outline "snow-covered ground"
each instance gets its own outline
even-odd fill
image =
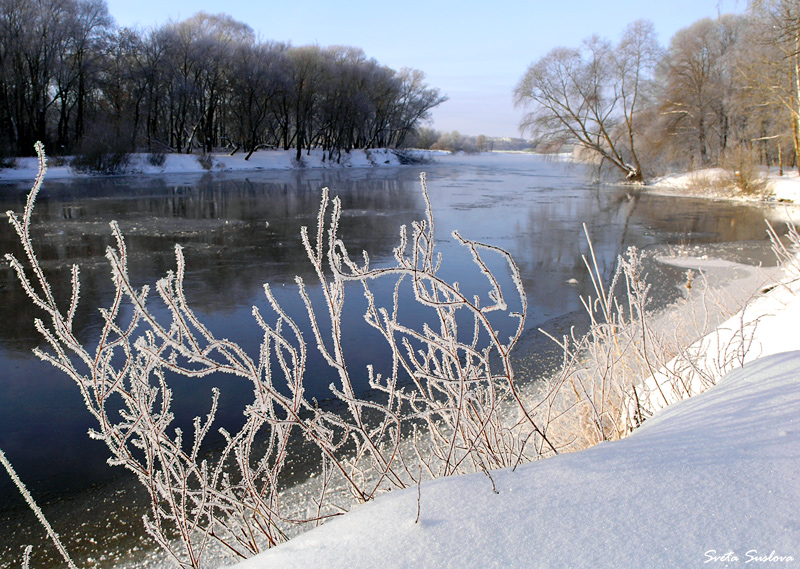
[[[744,366],[728,373],[709,391],[663,409],[627,439],[601,444],[587,450],[492,473],[497,494],[484,474],[436,480],[407,490],[387,494],[259,556],[236,565],[236,569],[419,567],[655,568],[800,566],[800,333],[800,284],[796,272],[747,307],[746,319],[759,319],[754,342]],[[732,327],[743,318],[739,314],[720,328]]]
[[[148,154],[133,154],[123,174],[167,175],[180,174],[201,174],[209,172],[240,172],[305,168],[367,168],[385,166],[397,166],[401,164],[400,156],[394,151],[387,149],[353,150],[349,153],[343,153],[340,161],[328,159],[323,160],[324,153],[318,149],[303,152],[301,163],[296,162],[296,150],[261,150],[254,153],[249,160],[245,160],[246,153],[240,151],[231,157],[226,153],[211,153],[211,168],[205,169],[198,159],[200,154],[166,154],[163,166],[154,166],[148,162]],[[514,155],[542,157],[523,152],[488,152],[477,154],[454,153],[411,149],[400,151],[406,157],[411,157],[424,163],[432,162],[450,165],[490,165],[500,160],[502,156]],[[17,158],[14,168],[0,169],[0,181],[31,181],[35,179],[38,167],[36,157]],[[93,175],[74,170],[68,165],[68,161],[49,158],[47,179],[81,178]],[[570,154],[548,155],[549,160],[569,162]]]
[[[207,170],[198,159],[199,154],[166,154],[164,164],[156,167],[149,163],[147,154],[133,154],[125,172],[131,174],[200,174],[210,171],[220,172],[243,171],[278,170],[297,168],[362,168],[387,165],[400,165],[400,160],[397,154],[388,149],[354,150],[349,153],[343,153],[340,161],[322,158],[327,155],[320,150],[316,149],[309,152],[304,151],[300,164],[296,160],[296,150],[262,150],[254,153],[249,160],[245,160],[246,153],[240,151],[231,157],[226,153],[216,153],[209,155],[211,159],[211,167]],[[15,167],[0,170],[0,181],[31,180],[35,178],[37,170],[37,158],[17,158]],[[80,177],[90,175],[77,172],[64,162],[50,159],[47,173],[48,179],[57,179]],[[421,159],[427,158],[432,154],[424,151],[412,151]]]
[[[163,165],[155,166],[149,163],[147,154],[133,154],[124,174],[164,175],[177,174],[202,174],[208,172],[239,172],[269,170],[284,170],[298,168],[366,168],[380,166],[396,166],[402,163],[397,153],[388,149],[353,150],[349,153],[343,153],[340,161],[332,160],[321,150],[303,151],[301,163],[296,162],[296,150],[261,150],[254,153],[249,160],[245,160],[246,153],[239,152],[232,156],[224,152],[210,154],[211,168],[202,166],[199,154],[167,154]],[[732,195],[728,188],[719,187],[715,182],[727,174],[720,168],[711,168],[688,173],[671,174],[652,180],[646,187],[648,191],[667,193],[671,195],[699,195],[707,197],[748,200],[766,200],[800,205],[800,178],[795,170],[788,171],[781,177],[774,170],[767,174],[766,194],[754,196]],[[477,154],[453,153],[442,151],[404,150],[404,154],[420,160],[452,165],[481,163],[490,164],[503,154],[530,154],[525,152],[489,152]],[[14,168],[0,169],[0,181],[34,180],[37,172],[37,159],[33,157],[17,158]],[[92,175],[74,170],[68,165],[68,160],[58,160],[50,159],[48,169],[48,179],[56,179],[86,177]],[[547,156],[550,160],[568,162],[572,160],[571,154],[553,154]],[[703,188],[703,181],[708,181],[710,186],[718,186]]]
[[[771,170],[766,176],[766,192],[762,195],[749,196],[732,194],[730,189],[717,184],[722,179],[727,175],[726,171],[720,168],[711,168],[688,173],[672,174],[651,180],[646,188],[650,191],[663,192],[671,194],[693,194],[708,197],[748,200],[766,200],[794,204],[800,204],[800,178],[796,170],[786,171],[782,177],[777,171]]]
[[[783,176],[772,175],[768,177],[768,189],[771,190],[773,198],[778,201],[800,204],[800,178],[796,170]]]

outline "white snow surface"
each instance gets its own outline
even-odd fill
[[[322,150],[313,149],[309,152],[303,150],[301,162],[296,162],[296,150],[260,150],[254,153],[249,160],[245,160],[246,153],[240,151],[233,156],[223,152],[210,154],[212,165],[207,171],[199,161],[200,154],[167,154],[163,166],[154,166],[149,163],[147,154],[132,154],[130,163],[120,175],[141,175],[203,174],[210,172],[244,172],[276,170],[330,168],[365,168],[400,165],[400,159],[394,150],[386,149],[356,149],[342,155],[340,161],[332,160]],[[513,156],[514,163],[518,163],[518,157],[542,160],[541,156],[523,152],[486,152],[478,154],[455,153],[414,149],[401,150],[404,155],[415,157],[423,162],[432,162],[456,166],[461,165],[491,165]],[[33,181],[37,176],[38,164],[36,157],[17,158],[14,168],[0,169],[0,181]],[[57,160],[50,157],[48,161],[47,179],[84,178],[98,175],[78,172],[68,165],[69,159]],[[549,155],[548,159],[560,162],[569,161],[569,155]]]
[[[254,153],[249,160],[245,160],[246,153],[241,151],[232,156],[227,153],[211,153],[211,168],[207,171],[198,160],[200,154],[167,154],[163,166],[154,166],[149,163],[146,154],[133,154],[124,174],[201,174],[209,171],[220,172],[274,170],[283,170],[297,168],[362,168],[389,165],[400,165],[400,160],[395,153],[387,149],[353,150],[349,153],[343,153],[339,162],[330,159],[322,160],[325,153],[315,148],[309,152],[304,151],[300,163],[296,162],[296,150],[261,150]],[[37,159],[33,157],[17,158],[15,167],[0,170],[0,181],[33,180],[37,172]],[[56,161],[49,159],[47,179],[77,178],[91,176],[76,171],[67,165],[56,165]],[[424,151],[412,151],[422,158],[428,158],[431,153]]]
[[[776,171],[765,172],[766,188],[766,196],[732,196],[729,190],[720,190],[708,189],[701,197],[715,197],[729,199],[738,199],[748,201],[764,199],[771,201],[792,204],[800,204],[800,178],[797,171],[785,171],[782,176]],[[687,189],[696,184],[697,180],[719,180],[726,176],[726,171],[721,168],[709,168],[687,173],[671,174],[652,180],[647,187],[656,191],[661,191],[671,194],[686,194]]]
[[[482,474],[442,479],[421,484],[418,517],[418,488],[388,493],[284,544],[232,567],[237,569],[296,568],[483,568],[487,567],[586,568],[800,567],[800,285],[797,274],[786,274],[783,283],[747,306],[747,318],[760,318],[755,334],[756,342],[744,366],[726,374],[712,389],[663,409],[629,437],[578,452],[492,473],[496,494],[489,478]],[[720,327],[732,326],[739,316]]]
[[[768,179],[768,187],[772,192],[773,197],[778,201],[800,204],[800,178],[796,171],[780,177],[771,175]]]

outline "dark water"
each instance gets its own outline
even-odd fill
[[[116,219],[127,238],[130,272],[137,284],[153,283],[174,266],[173,243],[183,244],[187,263],[186,288],[189,302],[218,336],[233,339],[254,355],[262,337],[251,315],[251,306],[266,307],[262,285],[269,281],[287,311],[299,317],[304,313],[292,283],[296,274],[311,282],[313,275],[298,237],[302,225],[314,226],[323,185],[342,199],[344,210],[341,235],[352,254],[366,248],[374,266],[390,263],[400,226],[425,217],[418,173],[426,170],[436,224],[437,244],[445,258],[441,274],[479,288],[482,279],[470,265],[470,257],[450,239],[451,231],[507,249],[520,267],[529,304],[523,350],[548,350],[536,329],[541,326],[557,333],[572,324],[581,307],[579,297],[592,293],[581,256],[588,252],[581,224],[587,224],[602,269],[607,278],[614,270],[616,256],[631,244],[644,249],[654,245],[765,241],[764,219],[776,217],[770,208],[657,196],[589,183],[581,167],[548,162],[526,155],[492,155],[465,159],[461,163],[362,170],[272,172],[198,177],[116,178],[47,183],[36,205],[34,240],[57,295],[65,295],[69,264],[81,265],[82,294],[77,326],[81,340],[93,344],[101,323],[96,307],[108,306],[113,291],[103,253],[112,241],[107,221]],[[106,447],[85,435],[93,425],[75,387],[62,375],[30,354],[40,341],[32,323],[37,315],[9,268],[0,268],[0,446],[64,535],[96,536],[94,542],[76,537],[71,545],[85,565],[90,551],[141,546],[140,514],[124,474],[106,466]],[[19,566],[22,543],[40,543],[45,537],[4,472],[0,476],[0,567]],[[211,378],[178,387],[182,402],[176,410],[179,418],[207,413],[211,386],[220,385],[223,395],[219,422],[234,428],[241,420],[241,405],[250,395],[249,387],[228,379]],[[346,319],[350,369],[362,370],[381,353],[380,339],[368,335],[354,294],[353,309]],[[23,209],[26,185],[0,185],[0,211]],[[669,299],[679,275],[677,270],[655,266],[651,268],[660,299]],[[320,361],[311,362],[308,377],[319,378],[307,391],[324,400],[330,377]],[[0,224],[0,252],[20,253],[10,225]],[[122,503],[128,511],[106,528],[106,518]],[[579,285],[565,284],[574,277]]]

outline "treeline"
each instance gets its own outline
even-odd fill
[[[462,134],[458,131],[442,132],[427,126],[420,126],[406,140],[406,145],[421,149],[454,152],[475,153],[497,151],[519,151],[532,149],[530,141],[520,138],[498,137],[490,137],[480,134],[476,136]]]
[[[763,0],[751,2],[746,13],[701,20],[677,32],[666,47],[659,46],[652,23],[640,20],[628,26],[617,43],[593,35],[577,47],[559,47],[533,63],[515,88],[516,103],[527,111],[522,125],[541,147],[577,144],[633,181],[669,170],[724,166],[736,169],[748,163],[800,167],[800,2],[796,0]]]
[[[0,150],[7,155],[31,155],[35,140],[43,140],[51,154],[90,152],[92,148],[105,147],[116,151],[185,152],[225,147],[250,153],[261,147],[296,148],[298,159],[305,148],[323,148],[333,160],[351,148],[399,147],[430,109],[447,99],[425,84],[423,72],[411,69],[393,70],[369,58],[357,47],[296,46],[257,40],[252,28],[223,14],[211,15],[201,12],[184,21],[167,23],[145,31],[116,27],[103,0],[0,0]]]

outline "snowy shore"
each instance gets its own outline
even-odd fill
[[[744,366],[730,372],[706,392],[663,409],[628,438],[595,446],[591,449],[493,473],[494,484],[482,474],[437,480],[421,485],[419,523],[415,523],[418,499],[417,488],[387,494],[257,557],[233,566],[237,569],[291,568],[454,567],[535,567],[539,568],[676,567],[800,566],[800,470],[800,333],[800,281],[797,273],[785,274],[782,283],[757,299],[718,329],[735,328],[742,319],[760,320]],[[709,354],[708,369],[713,368],[713,354]]]
[[[493,474],[493,482],[481,474],[436,480],[411,489],[385,495],[257,557],[233,566],[237,569],[293,568],[450,567],[544,567],[563,568],[629,567],[668,568],[762,566],[800,567],[800,470],[800,333],[800,274],[786,271],[780,281],[709,335],[716,338],[744,322],[758,322],[743,366],[718,377],[718,383],[706,392],[664,408],[628,438]],[[768,180],[780,202],[800,203],[800,181],[795,175]],[[681,180],[677,176],[645,191],[681,188]],[[710,374],[715,372],[714,353],[710,350],[705,364]]]
[[[323,151],[316,149],[309,152],[304,151],[300,162],[296,162],[296,150],[262,150],[254,153],[249,160],[245,160],[246,153],[240,152],[232,156],[227,153],[216,153],[207,155],[211,161],[206,163],[207,168],[200,162],[198,154],[165,154],[163,164],[157,166],[150,163],[147,154],[133,154],[124,172],[127,175],[138,175],[202,174],[209,172],[237,172],[271,170],[286,170],[298,168],[366,168],[380,166],[396,166],[401,164],[401,157],[394,151],[387,149],[353,150],[349,153],[343,153],[340,160],[332,159]],[[37,172],[37,159],[33,157],[17,158],[15,167],[0,169],[0,181],[34,180]],[[81,173],[71,168],[66,162],[50,158],[48,162],[48,179],[91,177],[91,174]],[[408,151],[404,154],[419,160],[427,160],[432,153],[423,151]]]
[[[203,165],[198,154],[165,154],[163,164],[156,166],[150,163],[147,154],[132,154],[124,175],[161,175],[286,170],[301,168],[368,168],[386,166],[399,166],[409,159],[423,163],[433,162],[442,164],[457,165],[463,162],[474,164],[476,159],[490,164],[495,156],[505,154],[527,155],[523,152],[489,152],[477,154],[451,153],[443,151],[372,149],[367,150],[357,149],[343,154],[339,160],[333,159],[320,149],[303,152],[301,161],[297,163],[295,150],[259,150],[245,161],[246,153],[240,152],[232,156],[227,153],[208,154],[210,161]],[[672,174],[654,179],[645,187],[645,191],[665,194],[745,201],[766,201],[800,206],[800,176],[797,171],[786,172],[782,177],[771,171],[766,177],[766,190],[763,194],[754,196],[738,195],[723,187],[702,189],[702,180],[720,180],[726,174],[719,167],[687,173]],[[38,167],[36,157],[16,158],[14,167],[0,169],[0,182],[27,181],[35,179]],[[94,175],[79,172],[70,167],[67,160],[60,161],[49,159],[47,179],[88,178]],[[548,159],[567,162],[572,161],[569,154],[535,155],[540,159]]]
[[[654,179],[646,187],[646,191],[671,195],[690,196],[717,199],[725,199],[741,201],[764,201],[794,205],[800,205],[800,176],[797,171],[787,171],[782,175],[774,171],[768,172],[765,177],[765,190],[762,194],[752,195],[737,194],[720,182],[727,174],[722,168],[710,168],[689,173],[672,174]]]

